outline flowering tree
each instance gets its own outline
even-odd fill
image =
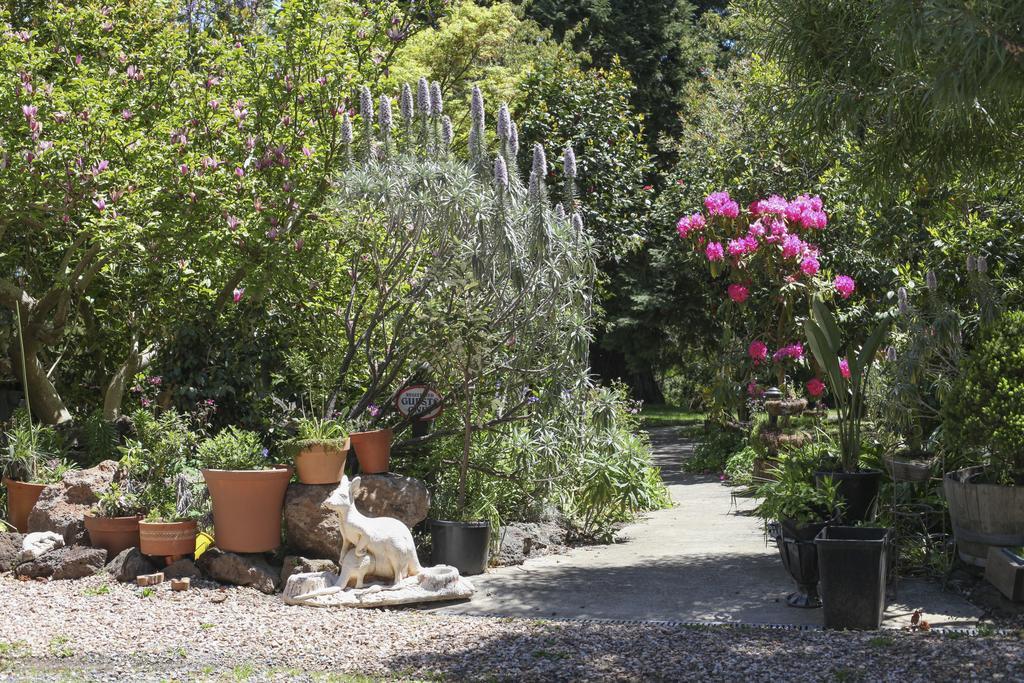
[[[758,395],[761,390],[757,380],[770,377],[779,387],[787,387],[787,378],[806,360],[798,318],[803,314],[810,294],[832,291],[841,299],[848,299],[856,289],[855,281],[847,275],[836,275],[829,283],[816,237],[828,227],[828,216],[819,196],[801,195],[791,200],[775,195],[754,201],[744,211],[726,190],[706,196],[703,211],[684,216],[677,223],[678,235],[690,244],[696,256],[707,265],[713,278],[725,278],[723,300],[718,309],[718,316],[726,327],[737,331],[745,347],[745,359],[738,361],[750,395]],[[816,376],[805,385],[808,393],[817,398],[824,392],[824,385]]]
[[[319,242],[328,224],[314,219],[342,154],[342,117],[355,86],[375,77],[388,53],[381,48],[408,35],[399,3],[376,3],[374,12],[363,12],[354,3],[288,2],[242,36],[214,13],[152,0],[130,4],[68,3],[52,0],[27,13],[0,13],[0,56],[5,82],[0,91],[0,201],[4,209],[0,225],[0,306],[20,313],[25,328],[6,349],[11,371],[20,377],[22,351],[25,358],[25,382],[33,409],[45,423],[70,421],[67,392],[94,393],[78,403],[100,405],[109,419],[119,415],[126,384],[158,354],[178,322],[257,296],[270,287],[296,287],[303,248]]]

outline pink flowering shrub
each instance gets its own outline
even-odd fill
[[[731,300],[737,303],[744,303],[749,296],[748,288],[742,285],[734,283],[729,285],[728,290],[728,294]]]
[[[713,278],[726,277],[726,302],[744,305],[719,309],[719,317],[726,326],[748,340],[745,383],[756,386],[758,373],[769,372],[775,384],[785,386],[787,374],[797,371],[807,363],[803,345],[792,341],[803,337],[795,313],[805,309],[809,294],[831,288],[842,299],[848,299],[855,290],[854,279],[845,275],[836,275],[830,283],[822,273],[824,260],[817,241],[830,222],[821,197],[804,194],[790,199],[774,195],[755,200],[744,211],[727,190],[710,193],[704,200],[704,211],[685,215],[677,221],[677,232],[707,264]],[[820,396],[825,387],[812,379],[805,387],[812,397]]]

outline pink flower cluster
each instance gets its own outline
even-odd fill
[[[855,281],[851,277],[844,275],[840,275],[835,278],[833,285],[836,291],[843,299],[848,299],[855,290]]]
[[[788,359],[792,359],[796,361],[802,360],[804,353],[803,344],[797,343],[782,347],[773,354],[773,361],[780,362]]]
[[[681,238],[687,238],[693,232],[701,230],[705,227],[706,221],[703,215],[699,213],[695,213],[690,216],[685,216],[679,219],[677,223],[677,230]]]
[[[825,385],[819,378],[815,377],[806,383],[806,387],[809,394],[814,398],[818,398],[825,392]]]
[[[759,364],[767,359],[768,352],[768,348],[766,344],[759,340],[753,340],[748,347],[748,356],[753,360],[755,365]]]
[[[741,304],[747,300],[749,296],[749,291],[747,287],[741,284],[734,283],[728,286],[728,295],[732,301]]]
[[[732,199],[727,191],[721,191],[710,194],[706,197],[704,203],[706,209],[711,216],[719,215],[728,218],[736,218],[739,214],[739,204]]]
[[[800,195],[787,205],[785,212],[787,220],[808,229],[822,230],[827,226],[828,220],[823,208],[822,199],[818,196],[811,197],[807,195]]]

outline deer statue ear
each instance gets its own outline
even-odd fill
[[[346,488],[349,484],[348,476],[343,473],[341,479],[339,483],[339,486],[346,486]]]
[[[360,477],[357,476],[352,479],[349,485],[349,492],[353,497],[359,489],[361,482]]]

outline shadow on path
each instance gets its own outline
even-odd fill
[[[654,461],[661,469],[675,506],[648,514],[620,531],[614,544],[571,549],[568,553],[529,559],[523,566],[500,568],[471,579],[479,590],[470,602],[433,608],[447,613],[552,618],[590,618],[762,624],[821,625],[821,611],[789,608],[784,599],[795,587],[783,567],[774,544],[766,544],[761,521],[751,514],[756,499],[732,496],[732,489],[721,485],[717,476],[686,474],[681,465],[693,452],[694,443],[680,437],[674,427],[650,429]],[[889,612],[905,616],[916,606],[933,616],[932,625],[975,619],[979,612],[958,596],[942,592],[934,582],[903,581],[904,597]]]

